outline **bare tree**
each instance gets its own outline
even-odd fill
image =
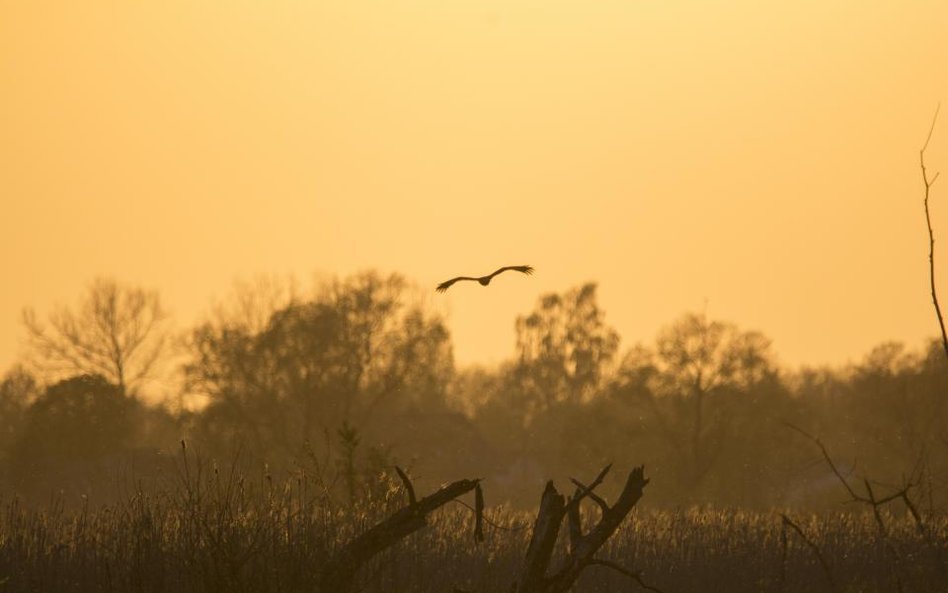
[[[934,239],[929,206],[930,190],[940,174],[937,172],[929,179],[925,163],[924,156],[932,135],[940,108],[940,103],[936,110],[926,139],[920,151],[920,164],[924,185],[924,205],[929,241],[929,265],[931,294],[942,337],[942,342],[947,358],[948,356],[948,336],[936,291],[934,259]]]
[[[168,345],[167,315],[162,306],[157,292],[122,285],[111,279],[97,278],[90,284],[77,311],[61,306],[48,315],[48,326],[39,321],[33,309],[27,308],[23,310],[22,320],[27,331],[28,344],[40,369],[51,378],[62,378],[71,374],[98,374],[119,387],[124,394],[133,391],[151,376]]]
[[[944,553],[941,545],[924,519],[918,505],[911,497],[911,490],[920,488],[924,466],[924,456],[920,457],[909,477],[903,477],[900,487],[889,487],[890,492],[881,495],[874,490],[873,483],[877,487],[883,484],[873,481],[868,477],[862,477],[862,485],[865,490],[865,495],[860,494],[834,462],[828,450],[821,440],[791,423],[785,422],[786,426],[800,434],[815,444],[820,450],[823,459],[833,474],[849,495],[851,502],[864,505],[871,508],[878,530],[879,537],[891,559],[893,570],[892,575],[898,592],[904,590],[904,582],[908,576],[904,566],[906,562],[889,537],[889,532],[882,509],[891,503],[901,502],[914,521],[918,533],[924,538],[930,549],[933,565],[943,578],[945,568]],[[830,571],[817,546],[807,539],[801,530],[786,515],[782,515],[785,524],[794,529],[817,554],[829,581],[835,591],[835,586]]]

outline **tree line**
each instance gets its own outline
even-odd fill
[[[932,507],[944,504],[948,461],[948,415],[942,402],[948,392],[948,364],[937,340],[915,353],[896,343],[880,344],[855,364],[840,368],[781,369],[766,335],[691,312],[669,322],[652,341],[625,347],[598,304],[594,282],[540,297],[533,310],[516,317],[514,355],[496,367],[457,367],[444,318],[414,298],[417,290],[401,276],[370,272],[324,282],[306,295],[278,283],[244,285],[202,322],[175,332],[158,293],[104,279],[94,280],[75,308],[64,307],[42,316],[27,308],[22,316],[28,354],[5,373],[0,386],[0,474],[8,492],[45,501],[53,491],[105,500],[130,480],[146,481],[173,471],[171,461],[182,442],[219,463],[236,462],[269,475],[302,472],[318,477],[327,494],[350,505],[384,487],[395,462],[410,469],[423,488],[461,476],[478,476],[494,499],[534,505],[538,483],[581,473],[613,461],[626,467],[645,462],[652,478],[648,505],[834,506],[847,497],[816,451],[791,425],[818,436],[849,474],[869,477],[882,487],[899,484],[911,471]]]

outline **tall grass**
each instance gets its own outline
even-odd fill
[[[13,499],[5,502],[0,520],[0,591],[231,592],[314,592],[318,569],[341,545],[406,502],[396,479],[380,478],[375,489],[356,504],[337,503],[319,479],[301,474],[278,482],[265,474],[250,480],[233,466],[223,468],[186,459],[178,474],[154,489],[133,489],[120,503],[94,508],[82,504],[70,509],[61,498],[33,508]],[[811,547],[782,524],[779,514],[717,509],[662,511],[636,510],[602,552],[603,556],[642,573],[648,583],[666,592],[714,591],[743,592],[830,591],[829,580]],[[429,526],[379,556],[365,569],[360,582],[363,591],[449,592],[456,588],[481,592],[506,592],[517,575],[528,541],[531,516],[499,507],[487,511],[486,542],[474,543],[472,512],[459,504],[434,515]],[[898,583],[908,592],[947,592],[944,561],[948,556],[948,517],[929,516],[922,531],[909,518],[886,516],[887,535],[883,538],[871,513],[808,514],[797,512],[792,515],[810,542],[822,551],[839,591],[895,591]],[[639,587],[626,576],[602,566],[590,566],[575,588],[579,592],[633,591]],[[586,524],[593,522],[598,511],[590,507]]]

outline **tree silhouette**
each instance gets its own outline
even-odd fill
[[[25,419],[26,411],[31,403],[39,396],[40,388],[35,378],[21,366],[15,366],[5,374],[0,384],[0,464],[4,469],[9,465],[8,454],[16,439],[22,430]]]
[[[419,307],[404,305],[406,284],[400,276],[381,277],[371,272],[330,284],[309,300],[295,300],[271,313],[261,329],[223,319],[206,322],[193,331],[188,340],[191,359],[184,368],[190,388],[208,397],[210,404],[202,415],[204,430],[219,437],[229,434],[249,437],[259,452],[275,447],[284,452],[299,452],[305,443],[319,444],[345,423],[361,431],[377,418],[415,406],[427,405],[442,398],[453,367],[448,333],[441,319],[428,314]]]
[[[91,484],[91,480],[102,479],[97,466],[100,460],[120,453],[128,448],[138,428],[136,415],[141,406],[136,400],[125,397],[120,387],[110,382],[100,375],[81,375],[64,380],[51,386],[26,410],[22,430],[12,448],[11,461],[14,479],[26,487],[44,484],[56,489],[69,484],[83,483],[83,489]]]
[[[547,407],[559,401],[581,402],[594,392],[604,377],[617,352],[619,341],[618,333],[604,322],[604,314],[596,302],[596,283],[588,283],[562,294],[550,294],[543,296],[531,314],[519,317],[516,322],[516,341],[518,356],[514,374],[527,397],[540,407]]]
[[[29,344],[38,367],[53,380],[76,374],[96,374],[115,384],[125,394],[133,392],[151,375],[166,349],[168,340],[166,325],[167,317],[156,292],[124,286],[111,279],[98,278],[91,283],[76,312],[62,306],[49,315],[49,328],[39,321],[31,308],[24,309],[22,317]]]
[[[645,403],[658,429],[672,448],[683,486],[689,490],[699,484],[724,450],[728,435],[735,421],[735,396],[760,392],[766,383],[776,379],[776,370],[769,351],[769,341],[760,333],[742,331],[732,324],[708,320],[705,314],[692,314],[684,316],[660,332],[654,350],[641,347],[630,352],[623,364],[620,389],[632,398]]]

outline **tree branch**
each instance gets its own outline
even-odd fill
[[[816,437],[806,432],[792,423],[784,421],[785,425],[799,433],[817,445],[820,449],[824,459],[835,475],[843,485],[853,499],[862,502],[868,502],[864,499],[856,494],[836,466],[822,442]]]
[[[579,504],[583,497],[588,497],[598,504],[603,513],[608,512],[610,507],[606,501],[592,490],[593,486],[586,486],[574,478],[570,478],[571,482],[577,486],[577,491],[571,500],[570,506],[578,510]]]
[[[829,566],[824,557],[819,547],[812,541],[808,538],[801,528],[786,515],[781,512],[782,524],[789,527],[797,533],[804,542],[815,554],[823,570],[828,583],[832,591],[838,591],[838,589]]]
[[[598,503],[604,512],[609,510],[609,505],[600,497],[593,492],[595,488],[600,485],[612,467],[611,463],[605,466],[589,486],[586,486],[574,478],[570,478],[573,483],[580,489],[572,498],[568,504],[578,506],[584,497],[589,497]]]
[[[395,470],[402,482],[407,492],[410,506],[413,506],[417,504],[416,496],[414,490],[413,486],[410,480],[406,474],[402,469],[397,466],[394,466]]]
[[[930,191],[938,176],[938,172],[929,180],[924,157],[933,132],[940,108],[940,103],[936,108],[928,134],[920,152],[920,164],[924,186],[924,208],[929,239],[929,268],[931,295],[942,336],[942,346],[948,359],[948,337],[940,305],[937,297],[935,277],[934,254],[934,239],[929,206]]]
[[[460,480],[450,484],[412,504],[403,508],[349,542],[326,563],[321,572],[319,591],[325,593],[350,591],[358,569],[378,553],[393,545],[403,538],[427,525],[426,516],[461,495],[475,489],[480,480]]]

